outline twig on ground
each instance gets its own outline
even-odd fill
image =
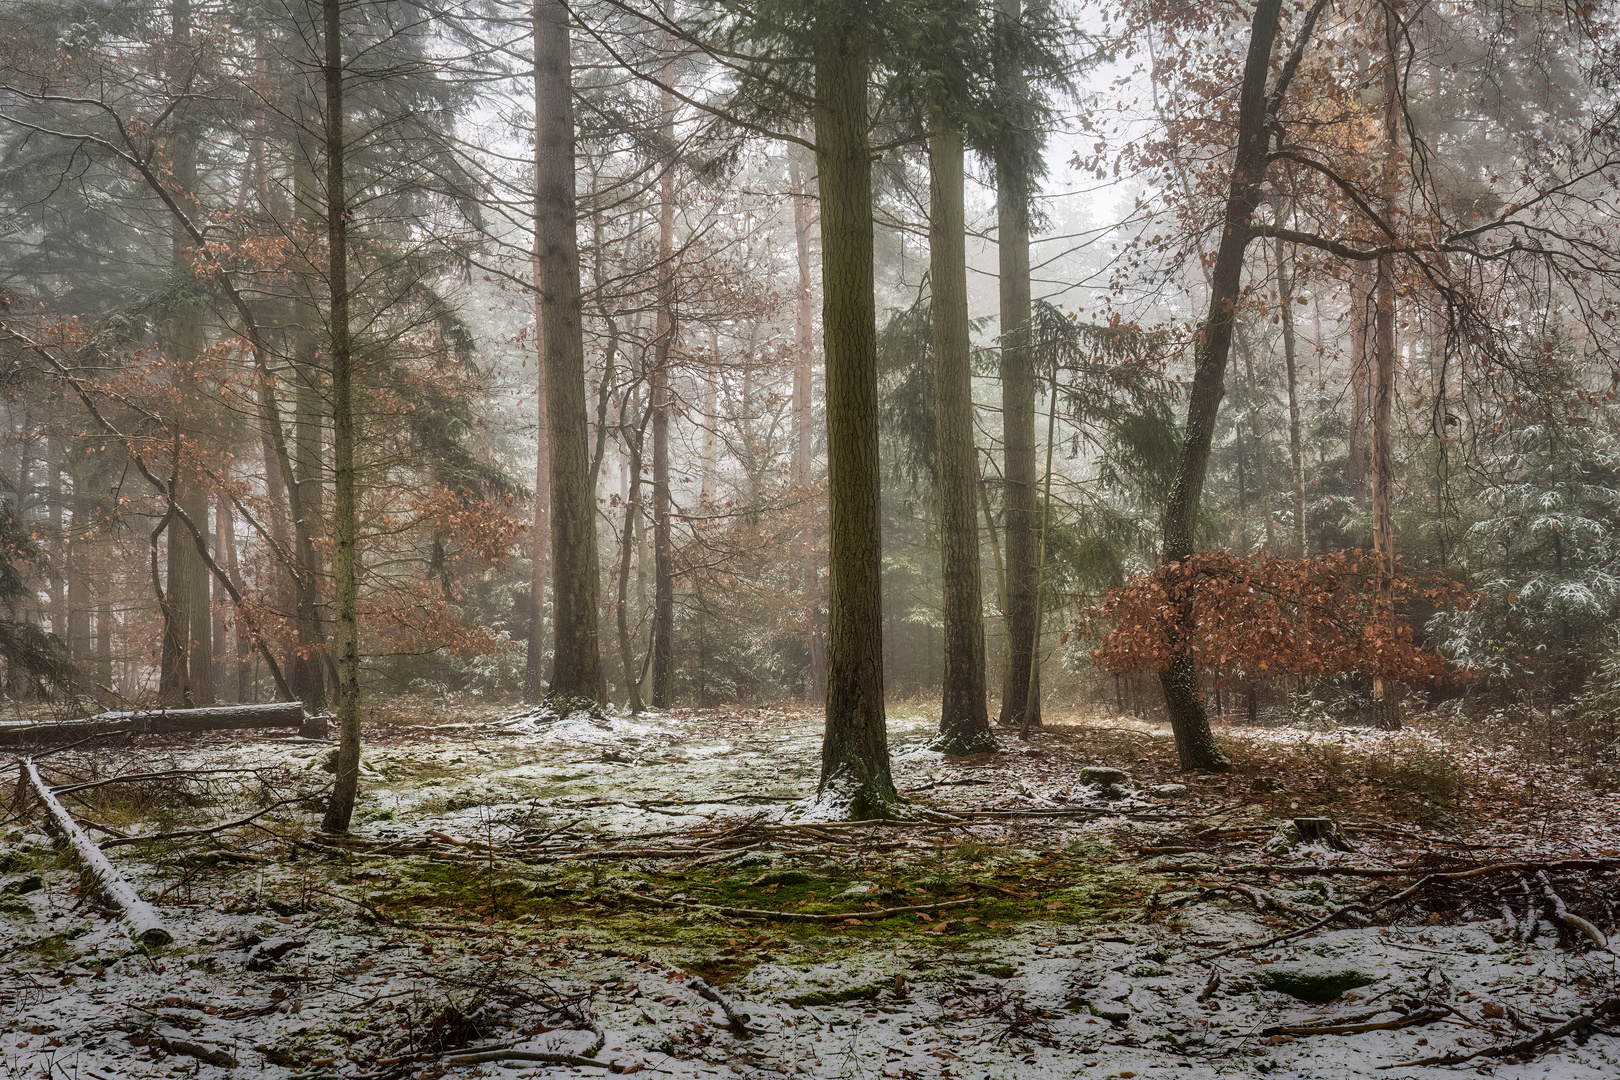
[[[1554,1029],[1547,1030],[1515,1042],[1486,1048],[1464,1054],[1443,1055],[1392,1064],[1377,1066],[1380,1070],[1423,1066],[1460,1064],[1479,1057],[1516,1057],[1528,1053],[1590,1026],[1611,1015],[1620,1015],[1620,997],[1613,997],[1585,1013],[1580,1014]]]

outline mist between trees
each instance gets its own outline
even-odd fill
[[[998,0],[506,3],[40,2],[8,4],[0,37],[0,459],[4,689],[13,702],[194,704],[295,699],[333,718],[342,741],[327,828],[348,828],[367,694],[467,694],[571,708],[653,708],[795,698],[827,703],[821,790],[858,818],[904,814],[885,751],[885,696],[941,698],[941,748],[974,753],[1041,725],[1043,708],[1095,707],[1170,721],[1184,769],[1229,769],[1210,714],[1281,718],[1310,709],[1387,728],[1447,703],[1558,714],[1596,742],[1611,738],[1620,685],[1620,441],[1614,320],[1619,274],[1614,13],[1604,5],[1317,3],[1067,5]]]

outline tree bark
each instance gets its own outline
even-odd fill
[[[931,172],[930,261],[932,336],[935,371],[938,470],[937,493],[943,589],[943,677],[940,746],[948,753],[960,754],[995,749],[988,718],[977,508],[979,478],[974,436],[970,334],[966,275],[963,137],[959,132],[943,131],[930,137]]]
[[[1211,276],[1210,308],[1195,340],[1195,366],[1182,453],[1164,513],[1161,559],[1177,563],[1195,553],[1195,529],[1235,327],[1245,251],[1250,240],[1252,218],[1259,201],[1268,147],[1266,84],[1270,55],[1279,25],[1281,0],[1259,0],[1254,12],[1240,96],[1236,152],[1224,216],[1224,227]],[[1177,649],[1159,674],[1182,769],[1229,771],[1232,763],[1215,741],[1199,691],[1199,671],[1193,654]],[[1191,620],[1191,610],[1183,610],[1181,618]]]
[[[323,530],[324,496],[321,383],[321,317],[316,295],[320,279],[317,253],[311,250],[303,265],[304,280],[298,284],[293,301],[292,437],[289,443],[283,431],[275,448],[286,488],[293,532],[295,566],[290,568],[294,598],[294,646],[287,669],[291,688],[312,714],[323,713],[327,705],[326,632],[322,623],[320,588],[322,561],[314,540]],[[315,134],[323,125],[315,98],[300,79],[294,105],[300,120],[293,162],[293,207],[305,244],[313,246],[322,227],[322,198],[316,168]],[[307,62],[313,67],[321,58],[310,54]],[[278,410],[272,429],[280,427]]]
[[[88,737],[265,729],[301,726],[304,716],[302,706],[296,702],[277,702],[263,705],[237,705],[184,709],[160,709],[148,711],[118,711],[101,713],[84,720],[21,725],[0,725],[0,745],[23,746],[65,743]]]
[[[1359,501],[1365,498],[1369,461],[1367,434],[1369,409],[1371,404],[1373,375],[1369,342],[1373,320],[1373,290],[1365,274],[1357,267],[1350,271],[1348,312],[1351,353],[1350,377],[1351,387],[1351,412],[1346,465],[1346,477],[1351,495]]]
[[[793,207],[798,279],[796,293],[794,350],[795,360],[792,409],[794,433],[792,477],[801,499],[808,508],[811,503],[813,446],[812,417],[814,342],[811,237],[814,212],[810,195],[811,183],[797,147],[788,148]],[[805,625],[810,700],[824,701],[826,689],[825,643],[820,584],[820,561],[816,555],[817,516],[807,512],[803,517],[800,593]]]
[[[1036,658],[1038,525],[1035,429],[1035,377],[1028,327],[1031,316],[1031,285],[1029,261],[1029,178],[1025,173],[1027,132],[1009,132],[996,147],[996,163],[1001,352],[1000,359],[1003,425],[1004,537],[1007,640],[999,724],[1026,729],[1040,724],[1037,663]],[[996,59],[996,77],[1002,96],[1018,102],[1028,95],[1022,56],[1011,46],[1021,14],[1020,0],[999,0],[996,17],[1003,23],[1003,51]]]
[[[216,506],[216,519],[219,523],[226,573],[239,594],[245,594],[245,584],[241,574],[239,553],[235,535],[234,516],[228,499],[221,495]],[[238,703],[247,703],[253,698],[252,672],[253,634],[239,610],[235,619],[236,659],[236,699]]]
[[[323,0],[327,173],[326,212],[330,301],[330,339],[334,488],[333,519],[333,563],[337,706],[335,713],[339,734],[334,785],[321,826],[325,832],[347,832],[352,817],[357,790],[361,750],[361,735],[357,585],[358,571],[358,503],[356,457],[358,431],[353,396],[353,363],[347,275],[347,209],[344,168],[344,81],[340,0]]]
[[[122,911],[125,924],[133,940],[144,948],[161,948],[174,940],[156,913],[117,870],[100,849],[75,822],[41,778],[33,761],[25,758],[21,764],[25,778],[50,815],[55,829],[79,857],[88,880]]]
[[[210,592],[207,577],[190,536],[171,526],[166,538],[166,600],[159,696],[165,704],[206,704],[212,701]],[[195,365],[204,348],[204,330],[196,304],[185,294],[170,331],[177,390],[175,475],[171,477],[168,497],[178,501],[194,521],[200,504],[202,520],[207,521],[207,494],[201,489],[195,464],[185,447],[186,435],[194,436],[202,401],[197,385]],[[174,184],[182,199],[192,197],[197,184],[197,152],[195,140],[182,107],[174,118],[174,132],[168,143]],[[191,45],[192,14],[190,0],[175,0],[171,10],[173,41],[172,73],[178,85],[186,76]],[[171,226],[173,271],[178,281],[192,278],[192,238],[179,222]]]
[[[571,80],[571,50],[568,7],[562,0],[541,0],[535,6],[535,61],[537,152],[536,203],[540,250],[543,340],[547,381],[554,646],[550,697],[567,701],[606,702],[606,691],[600,654],[598,613],[599,575],[594,477],[591,468],[586,409],[580,275],[575,187],[575,138]]]
[[[545,690],[544,665],[545,605],[549,535],[549,438],[547,368],[544,340],[542,273],[543,238],[540,223],[542,215],[540,178],[544,170],[537,122],[544,102],[540,51],[535,52],[534,97],[536,127],[533,195],[535,220],[532,256],[534,300],[537,409],[536,462],[531,549],[531,620],[526,652],[524,699],[532,704],[541,703]],[[537,3],[532,12],[533,40],[538,43],[543,32],[541,7]]]
[[[826,713],[819,792],[824,799],[845,804],[854,820],[889,816],[898,800],[890,771],[883,692],[880,493],[871,167],[868,108],[870,63],[861,6],[853,0],[837,0],[820,9],[814,51],[817,161],[821,195],[823,251],[823,311],[828,449],[830,575]]]
[[[673,404],[670,385],[672,351],[677,330],[675,314],[674,237],[674,153],[663,164],[659,185],[659,230],[657,294],[652,404],[654,589],[651,700],[653,708],[665,708],[673,703],[674,675],[674,582],[671,517],[669,424]],[[661,128],[665,146],[674,145],[674,99],[669,87],[674,76],[673,59],[667,59],[661,75],[666,88],[661,95]],[[665,52],[673,47],[666,35]]]
[[[1301,559],[1307,557],[1306,508],[1301,409],[1298,389],[1297,368],[1297,344],[1293,312],[1293,281],[1282,240],[1275,241],[1279,304],[1281,309],[1281,329],[1284,353],[1289,414],[1289,445],[1292,476],[1295,555]]]
[[[1374,348],[1375,352],[1371,449],[1373,544],[1378,566],[1376,601],[1379,618],[1392,619],[1394,561],[1393,510],[1394,469],[1391,442],[1391,428],[1397,346],[1395,264],[1391,254],[1377,259]],[[1400,175],[1400,111],[1399,88],[1400,26],[1390,7],[1383,7],[1383,26],[1386,50],[1382,81],[1385,158],[1383,164],[1383,200],[1386,219],[1392,221],[1399,195]],[[1374,681],[1378,727],[1397,730],[1401,725],[1396,697],[1387,681],[1379,677]]]
[[[69,532],[67,543],[67,626],[66,643],[70,660],[84,666],[91,658],[91,608],[88,560],[89,552],[88,540],[93,528],[94,502],[91,492],[92,477],[99,473],[100,459],[89,438],[80,438],[74,447],[69,467],[72,496]]]
[[[627,698],[627,707],[632,714],[642,712],[643,704],[639,689],[639,667],[634,656],[634,646],[628,618],[628,600],[631,562],[636,546],[637,531],[635,525],[641,514],[642,462],[646,413],[643,413],[633,432],[626,426],[624,432],[629,465],[629,481],[624,503],[625,512],[617,580],[616,619],[619,647]],[[641,410],[638,394],[634,402],[626,402],[626,413]]]

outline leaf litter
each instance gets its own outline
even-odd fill
[[[1469,1069],[1502,1076],[1598,1077],[1620,1072],[1620,960],[1612,949],[1620,882],[1615,795],[1590,788],[1569,768],[1438,728],[1397,732],[1225,729],[1245,774],[1193,778],[1176,773],[1167,733],[1139,720],[1074,718],[989,754],[949,759],[928,747],[936,722],[923,707],[890,718],[896,782],[925,813],[908,822],[849,824],[816,812],[819,715],[793,707],[564,716],[405,704],[372,719],[356,830],[344,841],[315,832],[316,808],[287,795],[319,792],[330,747],[304,740],[179,736],[53,755],[41,765],[58,787],[99,777],[166,775],[75,792],[74,814],[114,835],[110,854],[178,939],[164,951],[140,951],[43,833],[38,808],[11,811],[0,837],[0,1060],[14,1077],[234,1076],[371,1078],[588,1075],[889,1077],[1442,1076]],[[239,819],[271,806],[251,824],[207,835],[128,843]],[[1302,834],[1296,821],[1331,820],[1341,844]],[[1123,770],[1125,782],[1083,782],[1087,765]]]

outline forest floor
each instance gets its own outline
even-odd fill
[[[1179,775],[1167,731],[1132,719],[1071,717],[991,755],[948,759],[926,748],[937,720],[926,706],[893,710],[890,739],[898,785],[939,820],[853,825],[831,821],[811,796],[819,763],[819,713],[792,707],[676,711],[639,717],[514,715],[509,708],[397,700],[371,711],[355,835],[340,844],[314,830],[329,746],[288,737],[176,736],[43,755],[39,764],[56,786],[144,774],[61,796],[168,924],[176,944],[149,954],[138,949],[45,836],[39,807],[7,810],[0,825],[0,1076],[98,1080],[159,1076],[353,1078],[600,1075],[606,1071],[680,1077],[1271,1077],[1614,1076],[1620,1073],[1620,957],[1598,943],[1615,928],[1620,881],[1620,787],[1611,777],[1437,722],[1402,731],[1221,728],[1240,771],[1223,777]],[[1116,766],[1131,775],[1112,790],[1081,782],[1082,766]],[[1331,817],[1341,830],[1301,843],[1287,822]]]

